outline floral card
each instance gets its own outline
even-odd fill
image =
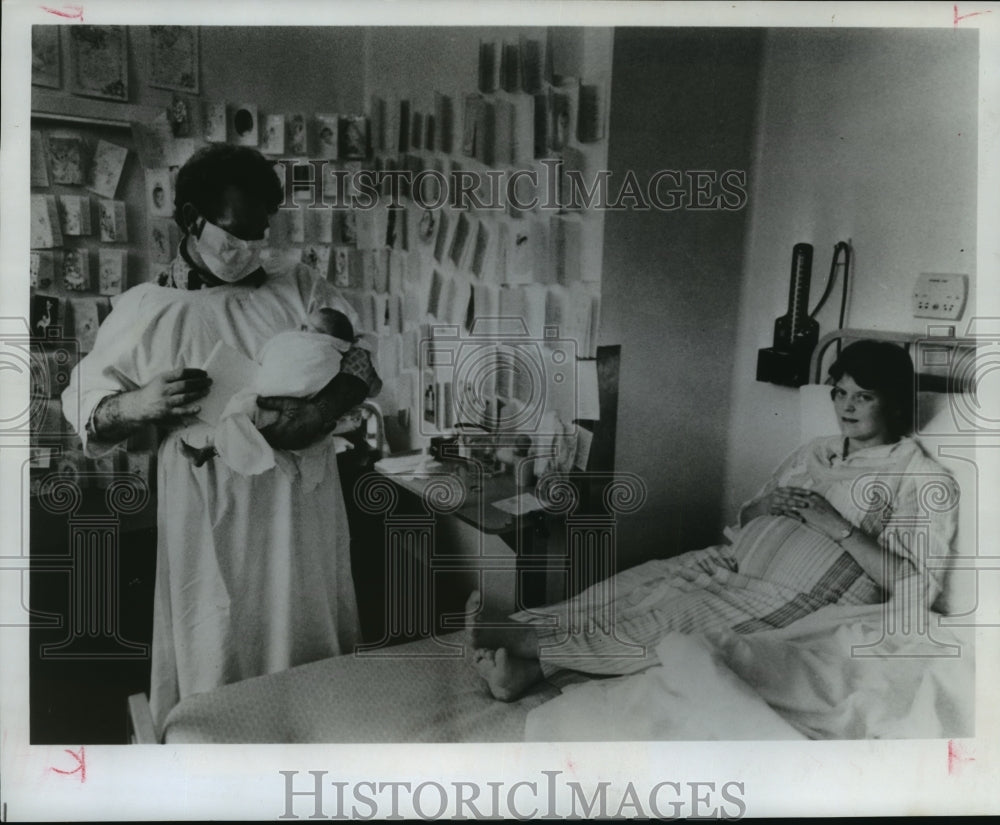
[[[126,205],[124,201],[108,200],[98,200],[100,238],[102,242],[115,243],[124,242],[128,240],[126,217]]]
[[[290,154],[297,155],[305,155],[307,152],[307,137],[306,116],[300,113],[296,113],[288,116],[286,120],[286,149]]]
[[[265,117],[263,124],[263,132],[260,144],[260,149],[262,153],[270,155],[279,155],[285,152],[285,116],[280,114],[270,114]]]
[[[91,184],[86,188],[105,198],[113,198],[117,189],[128,153],[127,148],[102,140],[98,140],[94,155],[91,173]]]
[[[69,300],[69,306],[72,312],[74,335],[78,342],[80,352],[84,354],[91,352],[95,344],[99,325],[99,321],[97,305],[93,299],[81,298],[74,298]]]
[[[172,219],[162,218],[154,218],[149,221],[149,252],[151,261],[158,263],[169,263],[177,253],[179,242],[179,229]]]
[[[79,25],[70,27],[72,64],[71,89],[75,94],[128,102],[127,45],[126,26],[105,26]]]
[[[83,185],[85,180],[85,151],[83,139],[79,135],[69,134],[50,134],[48,138],[48,149],[51,178],[52,183],[66,185]]]
[[[199,90],[199,43],[197,26],[150,26],[149,85],[154,87],[198,94]]]
[[[315,128],[316,132],[315,151],[316,156],[320,158],[334,160],[338,158],[339,131],[339,117],[335,114],[317,114],[315,120]]]
[[[99,265],[98,290],[101,295],[110,296],[120,294],[123,290],[126,279],[127,252],[123,249],[101,248],[99,252]]]
[[[204,107],[204,139],[208,142],[226,142],[227,136],[227,106],[225,102],[205,102]]]
[[[87,291],[91,289],[91,281],[89,253],[85,247],[77,249],[67,249],[64,254],[63,261],[63,285],[67,290],[76,291]]]

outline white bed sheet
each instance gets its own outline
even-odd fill
[[[661,663],[637,675],[568,687],[562,695],[528,713],[525,736],[528,741],[855,739],[878,738],[949,738],[974,735],[974,654],[972,628],[937,627],[937,614],[923,614],[930,632],[886,633],[885,629],[902,618],[903,607],[891,602],[885,605],[825,608],[782,630],[743,635],[728,632],[696,635],[668,634],[656,649]]]

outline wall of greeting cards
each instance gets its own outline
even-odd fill
[[[548,431],[574,431],[574,419],[596,418],[596,394],[594,381],[581,399],[575,392],[595,374],[593,360],[577,361],[562,385],[551,364],[594,358],[599,320],[603,214],[575,197],[566,177],[573,172],[589,186],[607,161],[607,91],[610,83],[611,31],[606,29],[376,29],[369,34],[366,107],[370,123],[371,164],[375,169],[407,171],[410,182],[435,171],[449,180],[451,196],[442,208],[426,208],[435,186],[420,193],[403,189],[399,209],[384,208],[354,215],[359,260],[335,247],[331,277],[346,290],[379,342],[379,365],[388,387],[379,400],[386,412],[403,411],[402,417],[387,417],[390,432],[399,425],[400,447],[425,445],[428,435],[465,423]],[[535,356],[519,363],[505,362],[510,344],[536,346]],[[462,175],[476,197],[462,198]],[[383,187],[382,206],[391,200]]]
[[[566,200],[567,171],[575,169],[586,183],[605,164],[611,31],[607,30],[485,29],[392,29],[128,27],[38,26],[33,30],[31,324],[39,349],[52,351],[46,386],[34,386],[39,469],[56,460],[64,472],[93,467],[66,426],[60,406],[60,392],[76,359],[90,350],[99,324],[122,289],[161,277],[180,240],[173,212],[173,184],[178,168],[202,144],[223,140],[252,147],[286,164],[295,181],[295,205],[276,214],[269,235],[273,254],[300,260],[343,290],[377,340],[378,366],[386,386],[380,398],[395,449],[412,446],[470,416],[458,402],[463,394],[484,398],[482,386],[455,386],[454,377],[427,362],[425,343],[443,325],[473,343],[497,316],[520,319],[523,333],[544,349],[581,359],[594,355],[599,314],[603,213]],[[413,193],[405,183],[396,200],[386,185],[370,208],[345,208],[328,185],[320,209],[308,180],[319,169],[329,183],[339,173],[394,171],[475,175],[477,200],[456,199],[454,190],[429,209],[430,192]],[[475,409],[482,424],[526,401],[538,388],[518,384],[518,370],[508,368],[488,389],[486,406]],[[139,439],[101,461],[103,469],[131,468],[149,477],[152,441]],[[576,397],[559,397],[550,385],[547,402],[567,423],[575,417]]]
[[[32,372],[32,489],[52,470],[76,477],[82,485],[105,483],[111,472],[131,470],[150,480],[155,443],[151,434],[132,439],[124,448],[100,459],[86,459],[63,414],[61,396],[74,363],[92,348],[99,325],[122,290],[155,279],[176,252],[179,235],[172,218],[174,177],[180,165],[204,142],[223,140],[252,145],[276,157],[285,153],[284,134],[276,137],[275,122],[286,122],[285,114],[268,114],[286,105],[299,105],[304,111],[287,116],[291,150],[315,107],[337,111],[361,101],[361,40],[342,30],[289,27],[275,29],[163,26],[130,27],[77,25],[32,27],[31,235],[28,265],[31,282],[30,324],[36,363],[45,366]],[[306,71],[279,71],[289,53],[304,49],[313,54]],[[329,77],[345,77],[345,83],[331,86]],[[254,54],[256,61],[248,72],[246,54]]]

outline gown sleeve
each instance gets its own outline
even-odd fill
[[[959,488],[950,473],[932,459],[921,454],[908,464],[888,517],[878,538],[884,550],[907,559],[913,567],[916,581],[927,584],[927,605],[932,605],[943,590],[948,567],[952,559],[958,523]]]
[[[94,347],[72,370],[69,382],[62,396],[64,414],[83,442],[85,454],[90,457],[98,457],[111,451],[117,443],[99,440],[92,430],[92,417],[99,403],[108,396],[138,389],[159,373],[183,365],[188,337],[184,329],[183,306],[176,302],[157,303],[149,301],[151,287],[144,285],[125,292],[99,328]]]

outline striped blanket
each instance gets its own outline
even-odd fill
[[[540,638],[542,666],[548,676],[558,668],[610,675],[637,672],[657,663],[654,647],[669,632],[694,633],[716,630],[750,633],[785,627],[825,606],[874,604],[884,600],[883,591],[836,542],[786,516],[763,516],[753,520],[735,536],[733,545],[718,545],[667,559],[651,560],[594,585],[566,602],[514,614],[513,619],[534,624]]]

